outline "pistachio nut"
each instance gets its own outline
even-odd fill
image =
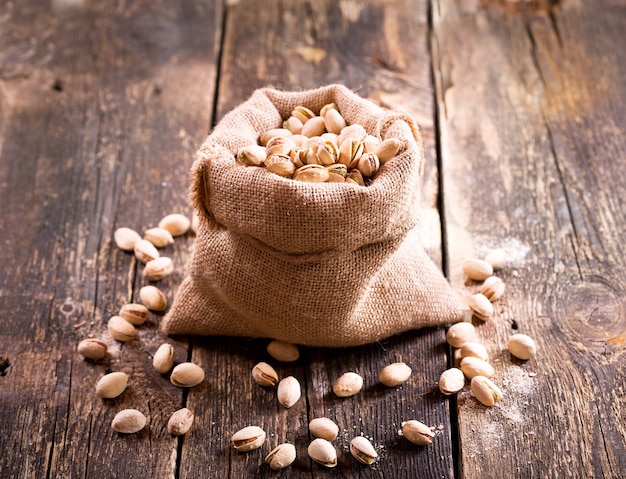
[[[346,177],[345,182],[348,183],[355,184],[360,186],[364,186],[365,184],[363,177],[363,176],[359,170],[351,170]]]
[[[338,110],[332,108],[325,110],[323,117],[325,123],[325,127],[327,131],[338,135],[347,125],[347,123]]]
[[[301,147],[296,147],[290,152],[289,156],[292,162],[297,169],[307,164],[307,159],[308,149]]]
[[[471,390],[477,400],[486,406],[493,406],[498,401],[502,400],[502,392],[489,378],[482,376],[476,376],[472,378],[470,385]]]
[[[477,293],[472,295],[471,295],[468,301],[468,304],[474,315],[481,320],[486,321],[492,316],[494,312],[494,308],[490,300],[486,296],[481,293]]]
[[[330,419],[325,417],[320,417],[314,419],[310,421],[309,426],[309,430],[313,436],[324,439],[330,441],[334,440],[338,436],[339,429],[336,423]]]
[[[317,156],[321,164],[325,166],[329,166],[336,163],[339,158],[339,150],[335,142],[331,140],[324,140],[318,147],[316,151]]]
[[[170,232],[167,229],[156,227],[145,230],[143,239],[150,241],[155,247],[160,248],[165,247],[174,243],[174,239]]]
[[[298,148],[304,148],[310,139],[307,137],[301,134],[293,134],[290,138],[294,143],[297,149]]]
[[[293,376],[284,377],[278,384],[277,391],[277,398],[280,404],[286,408],[290,408],[297,403],[301,396],[301,387],[299,381]]]
[[[319,116],[315,116],[304,123],[301,132],[301,134],[310,138],[312,137],[319,136],[323,134],[325,130],[325,125],[324,118]]]
[[[301,105],[296,107],[291,111],[291,116],[298,118],[303,124],[307,123],[308,121],[316,116],[312,110],[307,107]]]
[[[119,396],[125,389],[128,383],[128,375],[123,372],[113,372],[108,374],[107,374],[100,378],[95,387],[96,395],[102,398],[106,398],[110,399]]]
[[[265,463],[273,470],[279,470],[287,467],[295,461],[296,457],[296,449],[294,445],[289,443],[283,443],[274,448],[265,458]]]
[[[535,341],[528,335],[519,333],[521,334],[515,334],[510,337],[507,342],[507,347],[511,354],[517,358],[522,360],[526,360],[530,359],[536,355],[536,350],[537,350]]]
[[[357,161],[362,156],[364,147],[362,141],[353,139],[348,139],[340,143],[339,150],[339,157],[338,162],[348,167],[355,161]]]
[[[191,220],[184,215],[179,213],[173,213],[167,215],[160,220],[157,226],[170,232],[173,237],[181,236],[187,233],[191,226]]]
[[[138,335],[134,325],[129,322],[125,319],[120,316],[112,316],[109,320],[107,324],[107,328],[112,337],[117,340],[121,342],[125,342],[130,341],[136,339]]]
[[[492,265],[494,270],[498,270],[503,268],[510,262],[510,257],[508,253],[503,249],[498,248],[493,250],[489,251],[485,257],[485,261]]]
[[[450,346],[457,348],[462,347],[466,342],[476,341],[477,338],[475,328],[470,322],[460,322],[451,325],[446,333],[446,340]]]
[[[161,257],[155,259],[147,262],[143,270],[143,277],[150,281],[158,281],[169,275],[174,271],[174,267],[172,259],[168,257],[161,256]]]
[[[136,433],[145,427],[147,420],[144,414],[135,409],[126,409],[117,413],[112,421],[111,426],[113,430],[120,433],[129,434]]]
[[[138,260],[142,263],[146,263],[159,257],[160,255],[156,247],[149,241],[144,239],[140,239],[135,243],[134,250],[135,255]]]
[[[232,437],[231,441],[234,448],[240,452],[247,452],[258,448],[265,442],[266,434],[264,430],[257,426],[248,426],[236,432]]]
[[[376,151],[381,142],[381,141],[378,137],[371,135],[368,134],[363,141],[364,148],[364,152],[372,152],[376,153],[378,151]]]
[[[387,138],[381,142],[376,148],[374,152],[377,156],[380,162],[380,164],[384,164],[392,158],[396,156],[402,149],[404,145],[401,139],[395,138]]]
[[[194,418],[194,414],[190,410],[186,408],[181,408],[173,413],[170,417],[168,421],[167,428],[168,432],[172,435],[178,436],[186,434],[190,429],[193,423]]]
[[[337,181],[344,182],[347,175],[347,167],[341,163],[337,163],[326,167],[329,173],[329,177],[328,181]]]
[[[375,449],[371,443],[366,437],[362,436],[358,436],[353,438],[350,442],[349,447],[351,453],[353,457],[363,464],[370,465],[374,463],[377,459],[378,455]]]
[[[312,460],[323,466],[330,468],[337,466],[337,452],[333,445],[327,440],[320,438],[316,438],[309,444],[307,451]]]
[[[289,156],[290,153],[296,146],[290,138],[280,137],[274,137],[269,140],[266,145],[265,148],[267,152],[267,156],[276,155],[280,155]]]
[[[397,362],[389,365],[382,369],[380,376],[381,383],[388,387],[393,387],[401,385],[408,380],[412,372],[411,368],[403,362]]]
[[[89,338],[81,341],[78,345],[77,349],[78,353],[86,359],[90,359],[95,360],[103,359],[107,353],[108,347],[106,343],[97,339]]]
[[[147,320],[148,316],[148,309],[145,305],[141,304],[134,303],[130,303],[122,306],[118,314],[120,316],[125,319],[129,322],[134,325],[142,325]]]
[[[333,102],[326,104],[320,109],[320,116],[325,117],[329,110],[338,110],[338,106]]]
[[[290,137],[293,135],[292,132],[287,129],[283,128],[275,128],[266,131],[260,135],[259,140],[261,145],[265,146],[270,139],[276,137]]]
[[[246,166],[263,166],[265,160],[267,156],[267,152],[264,146],[258,145],[248,145],[239,149],[236,156],[236,160],[240,163]]]
[[[166,298],[164,294],[161,290],[154,286],[149,285],[141,288],[139,292],[139,296],[142,303],[150,310],[159,312],[164,311],[167,307],[167,302]]]
[[[460,353],[461,359],[467,357],[475,357],[480,359],[484,361],[488,361],[488,352],[486,348],[483,344],[476,342],[468,342],[463,345],[460,349]]]
[[[493,267],[487,262],[483,260],[479,259],[469,259],[462,262],[462,269],[464,273],[469,279],[478,281],[482,281],[489,277],[489,276],[493,275]]]
[[[363,153],[360,157],[356,166],[363,176],[370,178],[376,175],[380,167],[380,163],[379,159],[375,153]]]
[[[114,235],[114,240],[118,248],[119,248],[125,251],[134,251],[134,247],[137,241],[142,239],[140,235],[135,231],[126,227],[122,227],[115,230]]]
[[[278,374],[272,366],[265,362],[259,362],[253,367],[252,372],[252,377],[254,381],[258,384],[262,386],[275,386],[278,382]]]
[[[312,183],[319,183],[328,181],[330,174],[328,170],[324,166],[316,164],[308,164],[297,169],[293,175],[293,179],[295,180]]]
[[[306,152],[305,159],[305,163],[308,164],[316,164],[321,165],[321,162],[318,157],[316,152],[319,147],[319,145],[314,145],[312,146],[308,146]]]
[[[175,352],[173,346],[167,343],[162,343],[156,351],[153,357],[153,366],[156,371],[161,374],[165,374],[169,372],[172,368],[174,363]]]
[[[295,166],[288,155],[271,155],[266,158],[264,163],[267,170],[273,173],[286,178],[291,178],[295,171]]]
[[[204,380],[205,376],[204,370],[199,366],[190,362],[185,362],[177,365],[172,371],[170,377],[170,382],[174,385],[180,387],[192,387],[198,385]]]
[[[480,293],[489,299],[490,302],[494,302],[502,297],[504,293],[505,289],[505,285],[501,278],[495,276],[491,276],[485,279],[481,287]]]
[[[469,380],[476,376],[480,376],[491,377],[495,374],[495,370],[493,366],[488,362],[481,359],[469,356],[462,359],[460,364],[460,368],[464,374]]]
[[[283,122],[283,128],[290,131],[293,134],[300,134],[303,126],[303,122],[298,118],[293,115]]]
[[[356,140],[362,143],[367,136],[367,132],[363,126],[357,123],[354,123],[343,128],[338,137],[338,144],[341,146],[345,140]]]
[[[300,354],[297,346],[291,343],[285,341],[279,340],[272,340],[267,346],[267,352],[275,359],[282,362],[293,362],[298,359]]]
[[[421,422],[416,420],[410,420],[402,423],[402,435],[411,442],[417,445],[427,445],[431,444],[434,437],[434,433],[428,426]]]
[[[352,396],[358,393],[362,389],[363,383],[363,378],[355,372],[346,372],[341,376],[337,379],[333,385],[333,392],[339,397],[347,397]]]
[[[439,379],[439,388],[441,392],[445,395],[451,395],[456,393],[462,390],[465,385],[465,377],[463,373],[460,369],[456,368],[450,368],[442,373]]]

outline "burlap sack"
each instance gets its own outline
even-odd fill
[[[191,171],[191,198],[200,222],[194,253],[186,276],[162,325],[167,334],[221,335],[276,338],[304,345],[337,347],[369,343],[411,329],[461,320],[462,307],[446,280],[422,248],[418,239],[418,200],[424,163],[423,147],[417,127],[407,115],[383,109],[353,93],[342,85],[331,85],[310,91],[284,92],[268,88],[255,91],[251,98],[225,116],[200,148]],[[295,106],[304,105],[316,111],[329,102],[335,102],[348,124],[359,123],[370,133],[381,138],[394,137],[402,139],[406,147],[402,153],[384,165],[372,183],[367,187],[341,183],[310,184],[283,178],[257,167],[245,167],[235,162],[235,154],[240,147],[257,142],[260,133],[281,126]]]

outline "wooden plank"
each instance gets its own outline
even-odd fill
[[[517,477],[622,477],[626,468],[625,380],[623,361],[626,320],[623,301],[624,255],[619,239],[625,234],[623,198],[625,179],[621,164],[626,148],[622,132],[625,126],[624,51],[614,46],[625,44],[623,5],[615,2],[537,2],[505,9],[498,3],[439,1],[434,6],[433,39],[442,148],[445,214],[452,283],[468,294],[479,288],[476,283],[466,282],[459,267],[465,258],[484,255],[490,248],[507,247],[513,262],[499,274],[507,285],[506,297],[497,303],[495,318],[477,327],[496,368],[495,382],[503,388],[504,398],[495,408],[485,408],[466,392],[458,396],[462,478]],[[529,334],[538,342],[538,358],[523,362],[513,359],[506,349],[506,339],[515,332]]]
[[[186,196],[186,177],[195,149],[209,129],[216,72],[215,61],[222,16],[220,7],[211,2],[79,2],[58,0],[45,5],[38,1],[4,2],[0,19],[0,189],[3,272],[0,276],[0,301],[4,311],[0,333],[0,354],[8,364],[0,378],[0,419],[4,431],[0,438],[2,477],[170,477],[175,471],[177,442],[164,429],[168,414],[182,405],[183,393],[153,372],[150,357],[161,338],[156,334],[159,318],[155,314],[141,330],[141,341],[120,345],[106,336],[106,321],[121,305],[136,298],[137,288],[143,284],[139,267],[131,255],[112,247],[113,229],[124,225],[142,231],[173,210],[191,213]],[[130,406],[141,410],[149,417],[149,426],[139,434],[126,437],[113,432],[109,425],[116,411]],[[101,401],[92,389],[102,374],[119,369],[131,374],[129,388],[118,399]],[[78,341],[88,336],[105,338],[110,346],[110,357],[99,364],[82,360],[75,350]],[[165,288],[181,281],[183,259],[189,255],[191,241],[183,241],[167,250],[181,270],[164,284]],[[177,343],[177,360],[187,359],[186,343]]]
[[[197,428],[184,439],[180,475],[184,477],[271,477],[275,475],[262,461],[271,448],[286,440],[297,446],[298,460],[281,475],[288,477],[375,477],[412,478],[419,474],[425,477],[453,477],[453,468],[448,401],[438,393],[436,382],[446,363],[443,329],[426,329],[364,347],[339,350],[308,348],[302,351],[303,358],[293,364],[277,364],[265,352],[266,340],[211,338],[194,342],[193,360],[206,368],[210,392],[190,390],[187,404],[197,414]],[[314,2],[228,2],[217,108],[217,119],[248,98],[255,88],[270,85],[280,88],[300,90],[334,82],[342,83],[388,107],[403,109],[415,117],[423,128],[428,156],[427,177],[424,192],[424,244],[433,258],[440,262],[440,225],[436,207],[437,184],[433,122],[433,96],[428,39],[428,3],[420,1],[376,2],[328,1]],[[340,455],[338,468],[328,470],[312,463],[305,452],[310,440],[307,427],[309,420],[323,414],[337,421],[342,431],[335,443]],[[303,399],[288,411],[278,405],[273,390],[267,391],[252,383],[249,371],[260,360],[271,362],[282,376],[293,375],[303,383]],[[269,435],[263,449],[244,454],[236,453],[229,444],[230,437],[237,430],[252,423],[262,426]],[[408,443],[397,435],[401,422],[408,419],[419,419],[438,428],[433,447],[421,448]],[[377,381],[382,366],[395,361],[406,361],[414,370],[412,380],[400,389],[386,390]],[[331,382],[347,370],[359,371],[366,379],[365,389],[358,397],[340,400],[331,393]],[[359,433],[370,437],[382,456],[380,461],[372,467],[360,466],[350,455],[347,446],[350,439]]]

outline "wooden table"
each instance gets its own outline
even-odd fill
[[[205,478],[224,477],[499,478],[626,477],[626,257],[624,253],[626,174],[626,1],[516,1],[328,0],[280,2],[233,0],[138,1],[23,0],[0,2],[0,260],[0,423],[0,477],[5,478]],[[261,86],[301,89],[338,81],[384,106],[408,111],[422,127],[428,163],[424,180],[422,229],[424,247],[464,298],[479,286],[464,279],[460,262],[498,247],[508,249],[514,260],[498,274],[508,286],[493,318],[477,328],[488,350],[505,397],[495,408],[482,407],[467,390],[452,398],[439,393],[436,381],[450,362],[444,327],[415,331],[368,346],[338,350],[304,348],[298,363],[277,365],[280,375],[296,375],[304,385],[304,398],[288,411],[277,404],[274,392],[251,383],[250,370],[257,361],[268,360],[265,338],[167,338],[157,330],[161,317],[154,314],[140,330],[141,339],[121,345],[106,335],[106,321],[126,302],[133,301],[144,282],[134,257],[115,248],[113,230],[123,225],[142,231],[170,212],[193,214],[187,198],[187,176],[196,149],[219,119]],[[192,360],[206,369],[206,381],[185,392],[152,370],[151,355],[164,340],[175,344],[177,361]],[[323,413],[340,424],[338,468],[324,469],[307,458],[308,420]],[[246,454],[234,452],[229,442],[234,431],[248,424],[261,424],[269,433],[263,449]],[[178,270],[159,284],[173,298],[195,241],[191,233],[166,249]],[[114,433],[109,424],[118,410],[133,407],[148,415],[149,426],[133,436]],[[132,377],[128,388],[118,399],[102,400],[93,394],[96,381],[109,371],[125,371]],[[367,378],[364,390],[351,400],[337,400],[329,390],[334,377],[350,369]],[[434,427],[436,436],[431,447],[414,446],[398,435],[400,424],[414,418]],[[400,388],[385,389],[376,381],[381,366],[401,360],[413,367],[412,379]],[[297,462],[279,474],[262,463],[269,448],[283,441],[296,444]],[[346,450],[350,438],[362,434],[372,439],[381,456],[373,466],[360,466]],[[525,362],[511,358],[505,340],[515,332],[527,333],[538,341],[538,357]],[[184,404],[197,415],[192,431],[182,438],[171,437],[164,428],[170,414]],[[110,343],[109,358],[100,362],[84,361],[75,350],[79,340],[98,337]]]

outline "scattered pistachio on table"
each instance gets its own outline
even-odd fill
[[[135,326],[144,324],[148,317],[148,308],[144,305],[136,303],[129,303],[122,306],[118,314],[120,316]]]
[[[185,362],[177,365],[172,371],[170,377],[170,381],[173,385],[184,388],[196,386],[204,380],[205,376],[204,370],[199,366],[190,362]]]
[[[536,343],[531,337],[525,334],[518,333],[511,336],[507,342],[507,347],[511,354],[517,358],[523,360],[528,360],[536,355]]]
[[[247,426],[233,434],[231,441],[234,448],[240,452],[249,452],[262,446],[266,438],[266,434],[264,430],[257,426]]]
[[[139,292],[139,296],[142,303],[150,310],[159,312],[164,311],[167,307],[167,302],[166,298],[164,294],[161,290],[156,287],[152,285],[148,285],[141,288]]]
[[[289,376],[282,379],[278,384],[276,395],[280,404],[286,408],[290,408],[297,403],[301,396],[301,389],[299,381],[294,376]]]
[[[351,440],[349,445],[349,449],[353,457],[363,464],[370,465],[374,463],[378,457],[378,454],[375,449],[371,443],[366,437],[362,436],[357,436]]]
[[[339,431],[339,427],[335,422],[328,418],[324,417],[318,417],[310,421],[309,426],[309,430],[313,436],[324,439],[328,441],[334,440],[337,436]]]
[[[495,374],[495,370],[493,366],[488,362],[478,358],[469,356],[462,359],[461,361],[460,368],[465,376],[469,379],[471,379],[475,376],[481,375],[479,376],[491,377]]]
[[[494,313],[494,308],[492,302],[486,296],[481,293],[477,293],[470,296],[468,303],[470,308],[475,316],[481,320],[486,321],[491,318]]]
[[[463,389],[465,385],[465,376],[461,369],[455,368],[450,368],[442,373],[439,379],[439,388],[441,392],[445,395],[450,395],[455,394]]]
[[[147,423],[147,419],[143,413],[135,409],[126,409],[117,413],[113,419],[111,425],[112,429],[117,432],[127,434],[135,433],[143,429]]]
[[[431,445],[434,437],[434,433],[428,426],[421,422],[416,420],[409,420],[402,423],[401,428],[402,435],[411,442],[417,445]]]
[[[334,446],[327,440],[320,438],[316,438],[309,444],[307,451],[312,460],[321,465],[328,468],[336,467],[337,463],[337,452]]]
[[[275,447],[265,458],[265,463],[273,470],[279,470],[287,467],[295,461],[296,457],[296,449],[294,445],[289,443],[284,443]]]
[[[120,316],[115,315],[110,318],[107,324],[108,331],[114,339],[121,342],[125,342],[133,340],[137,338],[138,334],[135,326],[125,319]]]
[[[267,352],[275,359],[282,362],[293,362],[298,359],[300,354],[297,346],[291,343],[285,341],[279,340],[272,340],[267,346]]]
[[[106,343],[97,339],[90,338],[80,341],[77,348],[78,353],[87,359],[97,360],[102,359],[107,356],[108,347]]]
[[[136,231],[126,227],[121,227],[116,229],[114,233],[114,240],[118,248],[119,248],[125,251],[134,251],[135,244],[142,239],[140,235]]]
[[[274,386],[277,384],[279,380],[278,375],[274,368],[266,362],[259,362],[253,367],[252,372],[252,377],[255,382],[260,385],[265,387]]]
[[[174,363],[174,349],[172,345],[167,343],[164,343],[159,346],[153,357],[153,366],[156,371],[161,374],[165,374],[169,372],[172,368]]]
[[[470,386],[473,393],[477,400],[486,406],[493,406],[498,401],[502,400],[502,391],[487,377],[478,375],[472,378]]]
[[[194,415],[189,409],[185,408],[181,408],[173,413],[168,421],[167,428],[168,432],[172,435],[178,436],[186,434],[190,430],[194,420]]]
[[[102,398],[112,399],[122,394],[122,393],[126,388],[129,378],[127,374],[123,372],[113,372],[103,376],[97,383],[95,389],[96,395]]]
[[[158,227],[166,230],[174,237],[181,236],[187,233],[191,226],[191,220],[186,216],[182,214],[178,213],[172,213],[174,214],[169,214],[162,218],[158,223]]]
[[[411,368],[403,362],[397,362],[389,365],[382,369],[379,378],[382,384],[388,387],[396,387],[406,382],[409,378],[412,372]]]
[[[363,383],[363,378],[355,372],[347,372],[342,375],[334,382],[333,387],[333,392],[339,397],[349,397],[357,394],[362,389]]]

